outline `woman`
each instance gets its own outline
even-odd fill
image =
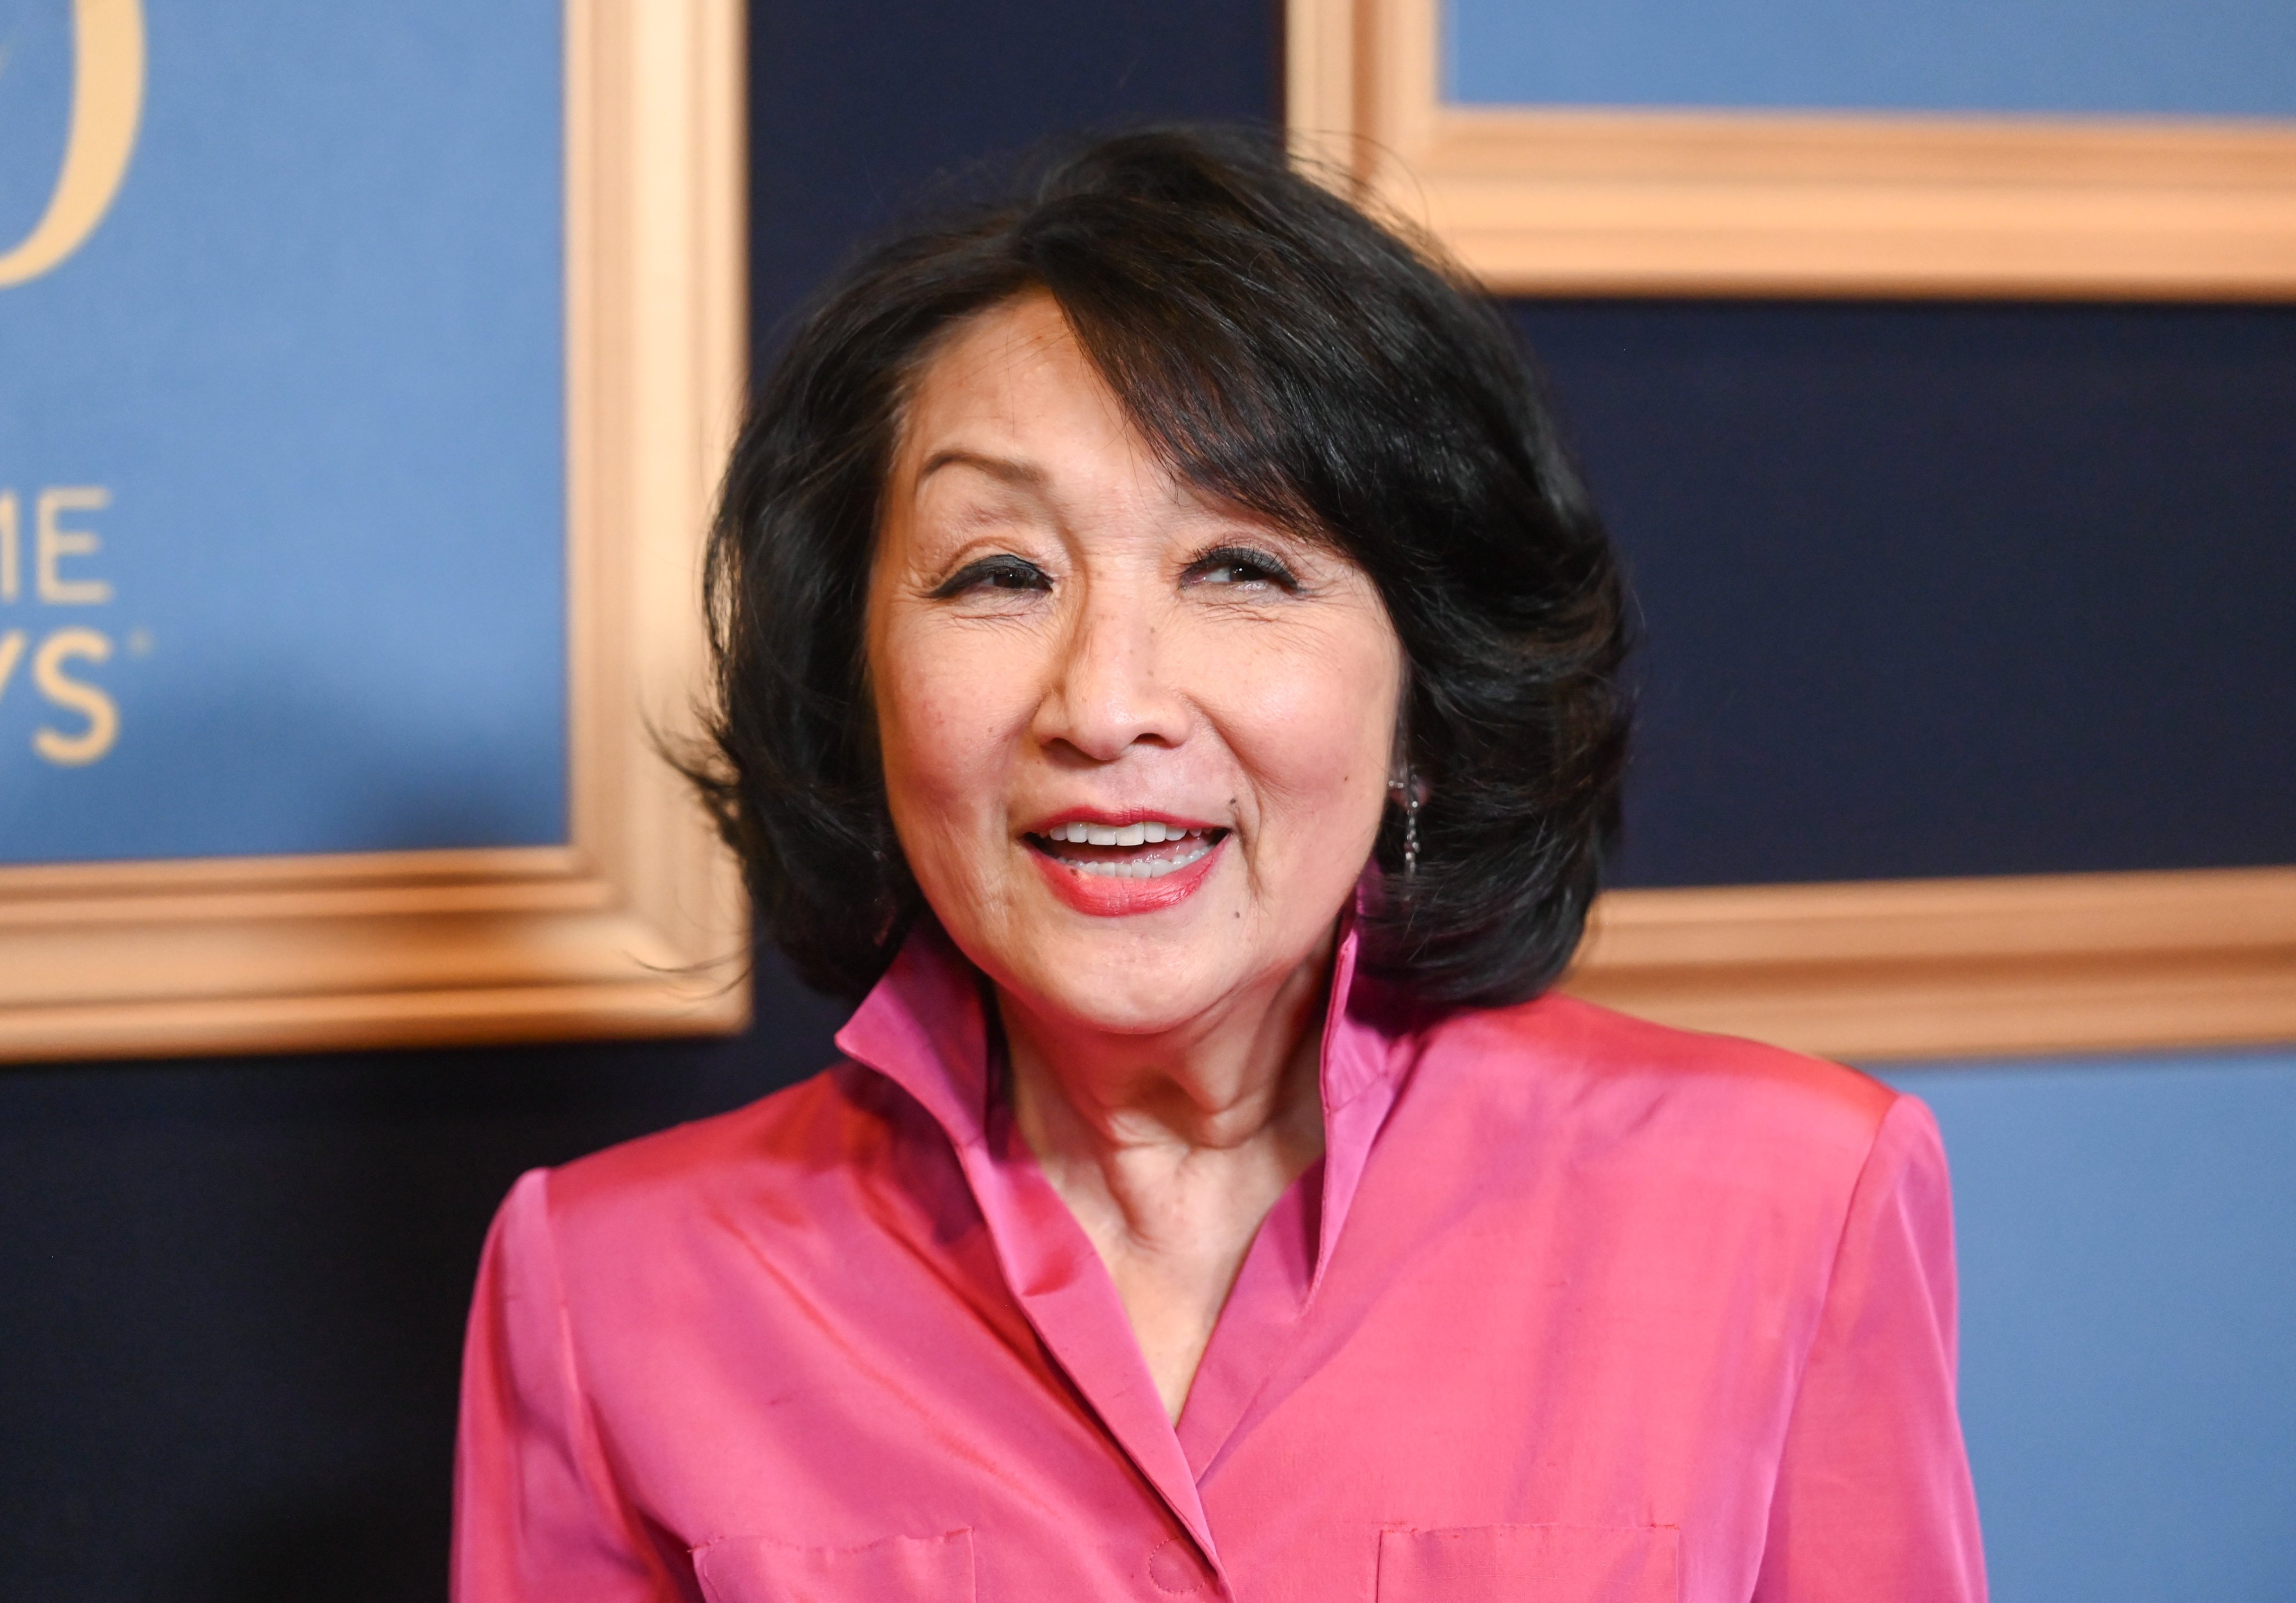
[[[707,785],[771,936],[811,981],[861,995],[835,1069],[759,1104],[521,1180],[489,1240],[472,1322],[459,1464],[456,1576],[461,1599],[1959,1599],[1982,1596],[1977,1524],[1954,1406],[1954,1287],[1945,1162],[1924,1109],[1854,1073],[1755,1045],[1663,1030],[1546,993],[1577,942],[1615,810],[1624,734],[1617,569],[1501,315],[1427,259],[1246,140],[1168,131],[1109,140],[1064,164],[1025,200],[898,241],[857,264],[794,336],[734,453],[711,569],[721,724]]]

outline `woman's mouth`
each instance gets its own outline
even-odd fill
[[[1144,820],[1119,825],[1071,821],[1052,825],[1040,833],[1030,833],[1022,837],[1033,850],[1068,868],[1095,877],[1153,880],[1180,872],[1207,857],[1229,831],[1218,826],[1190,826],[1157,820]]]
[[[1215,871],[1232,831],[1229,827],[1172,818],[1128,818],[1121,821],[1070,817],[1045,822],[1021,836],[1052,893],[1074,909],[1101,917],[1149,913],[1177,907],[1193,894]]]

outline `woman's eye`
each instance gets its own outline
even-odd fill
[[[970,563],[937,586],[931,595],[944,600],[969,591],[986,589],[1013,591],[1050,589],[1051,578],[1033,563],[1012,555],[997,555]]]
[[[1221,586],[1273,585],[1287,590],[1297,588],[1297,580],[1281,562],[1270,555],[1247,549],[1224,548],[1201,555],[1191,566],[1191,575],[1205,582]]]

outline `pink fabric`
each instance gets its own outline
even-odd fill
[[[1343,943],[1322,1059],[1328,1154],[1273,1211],[1249,1254],[1176,1430],[1167,1420],[1103,1267],[999,1111],[978,977],[935,930],[922,930],[838,1040],[851,1061],[752,1106],[521,1179],[488,1242],[469,1335],[458,1469],[455,1582],[462,1603],[706,1598],[718,1603],[860,1599],[1420,1600],[1535,1598],[1601,1603],[1982,1599],[1978,1524],[1955,1409],[1955,1292],[1946,1163],[1926,1109],[1854,1073],[1760,1046],[1656,1028],[1566,999],[1423,1018],[1352,974],[1352,941]]]

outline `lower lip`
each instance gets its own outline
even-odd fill
[[[1078,911],[1098,917],[1118,917],[1150,912],[1178,905],[1201,887],[1221,856],[1231,836],[1224,835],[1201,857],[1184,867],[1153,879],[1136,879],[1089,874],[1068,866],[1032,846],[1023,846],[1056,896]]]

